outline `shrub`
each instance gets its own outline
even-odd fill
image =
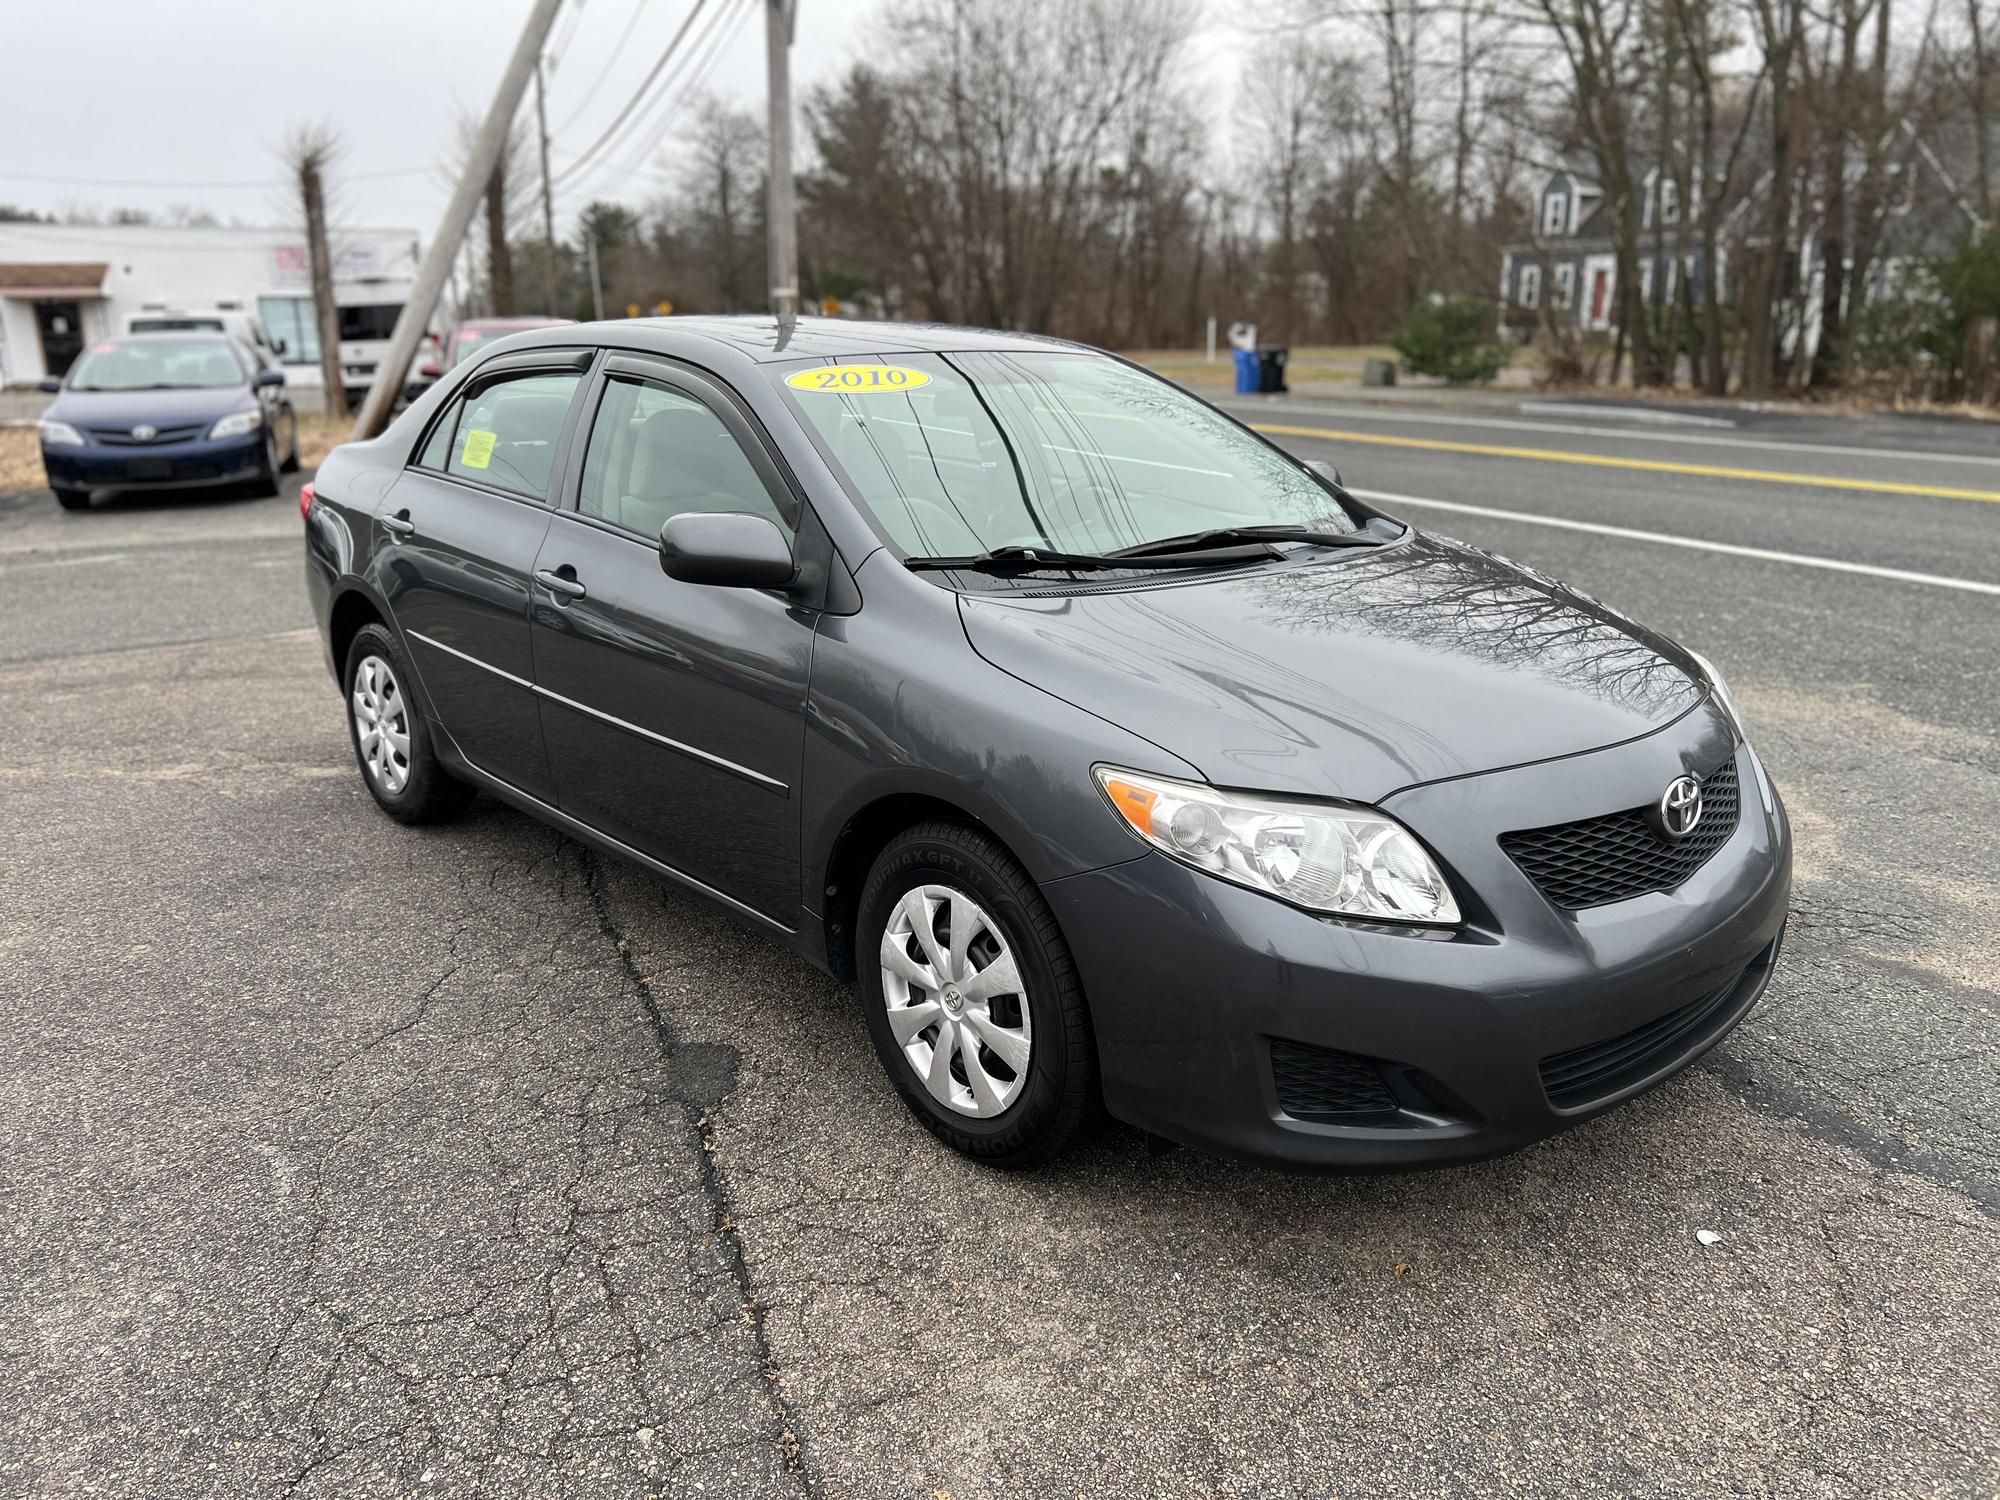
[[[1508,350],[1492,338],[1493,316],[1489,305],[1480,298],[1433,296],[1420,301],[1390,342],[1412,373],[1440,377],[1454,384],[1489,381],[1507,364]]]

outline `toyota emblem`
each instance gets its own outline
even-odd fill
[[[1688,836],[1699,824],[1703,810],[1703,800],[1700,782],[1693,775],[1681,775],[1667,786],[1658,805],[1658,818],[1661,829],[1668,838],[1677,840]]]
[[[142,442],[152,440],[157,434],[157,429],[150,424],[138,424],[131,429],[131,435],[134,439]]]

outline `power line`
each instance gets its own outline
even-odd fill
[[[564,135],[589,111],[590,105],[620,60],[626,45],[635,30],[639,20],[646,10],[646,0],[634,0],[633,6],[624,28],[610,50],[605,66],[582,95],[583,104],[553,133],[558,136]]]
[[[196,181],[165,179],[84,177],[65,174],[38,174],[0,170],[0,180],[31,182],[64,186],[119,188],[153,188],[181,190],[253,189],[287,185],[291,179],[282,177],[246,179]],[[434,166],[419,166],[358,173],[339,173],[339,180],[372,180],[425,174],[434,170]]]
[[[604,174],[615,166],[618,176],[634,175],[662,142],[702,87],[728,43],[733,40],[743,21],[753,14],[757,0],[727,0],[696,45],[697,52],[683,88],[663,87],[648,106],[648,111],[665,106],[641,146],[620,165],[608,158],[587,171],[583,176],[558,189],[566,194],[579,193],[604,179]]]
[[[663,112],[671,117],[685,91],[684,87],[705,74],[719,39],[729,27],[731,10],[740,0],[722,0],[722,4],[710,12],[656,83],[642,108],[631,119],[598,162],[583,167],[588,179],[602,180],[603,174],[616,168],[615,152],[654,129]],[[642,153],[651,147],[641,147]]]
[[[559,177],[569,177],[587,163],[616,134],[640,103],[675,53],[696,18],[706,5],[707,0],[695,0],[695,4],[632,97],[598,139],[577,156],[559,173]]]

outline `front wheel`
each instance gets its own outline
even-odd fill
[[[51,486],[52,490],[59,505],[65,511],[82,511],[90,508],[91,492],[87,489],[58,486]]]
[[[300,467],[300,454],[298,420],[294,412],[289,420],[290,442],[288,454],[281,466],[282,473],[296,473]]]
[[[282,492],[276,434],[267,422],[260,466],[255,478],[250,481],[250,494],[260,498],[275,497]]]
[[[1053,914],[1027,873],[997,841],[967,825],[932,821],[907,830],[885,847],[863,889],[860,904],[862,986],[871,1036],[889,1077],[911,1110],[942,1142],[973,1158],[1005,1168],[1036,1165],[1064,1151],[1091,1118],[1098,1098],[1094,1045],[1081,984]]]
[[[348,717],[357,761],[369,790],[383,810],[401,822],[416,824],[448,820],[462,810],[473,798],[475,789],[451,776],[438,761],[423,714],[408,692],[411,674],[397,641],[385,627],[372,623],[358,631],[349,650],[343,681],[347,689]]]

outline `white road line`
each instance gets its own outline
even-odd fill
[[[1354,488],[1351,493],[1369,502],[1392,506],[1418,506],[1506,521],[1565,529],[1626,540],[1656,544],[1980,594],[2000,596],[2000,584],[1846,561],[1841,559],[1746,546],[1526,512]]]
[[[1679,444],[1705,448],[1728,447],[1812,455],[1991,466],[2000,465],[2000,456],[1991,456],[1787,442],[1497,418],[1376,410],[1363,406],[1312,406],[1273,402],[1254,405],[1234,403],[1239,412],[1255,410],[1263,421],[1277,420],[1273,412],[1332,417],[1352,422],[1482,427],[1602,438]]]

